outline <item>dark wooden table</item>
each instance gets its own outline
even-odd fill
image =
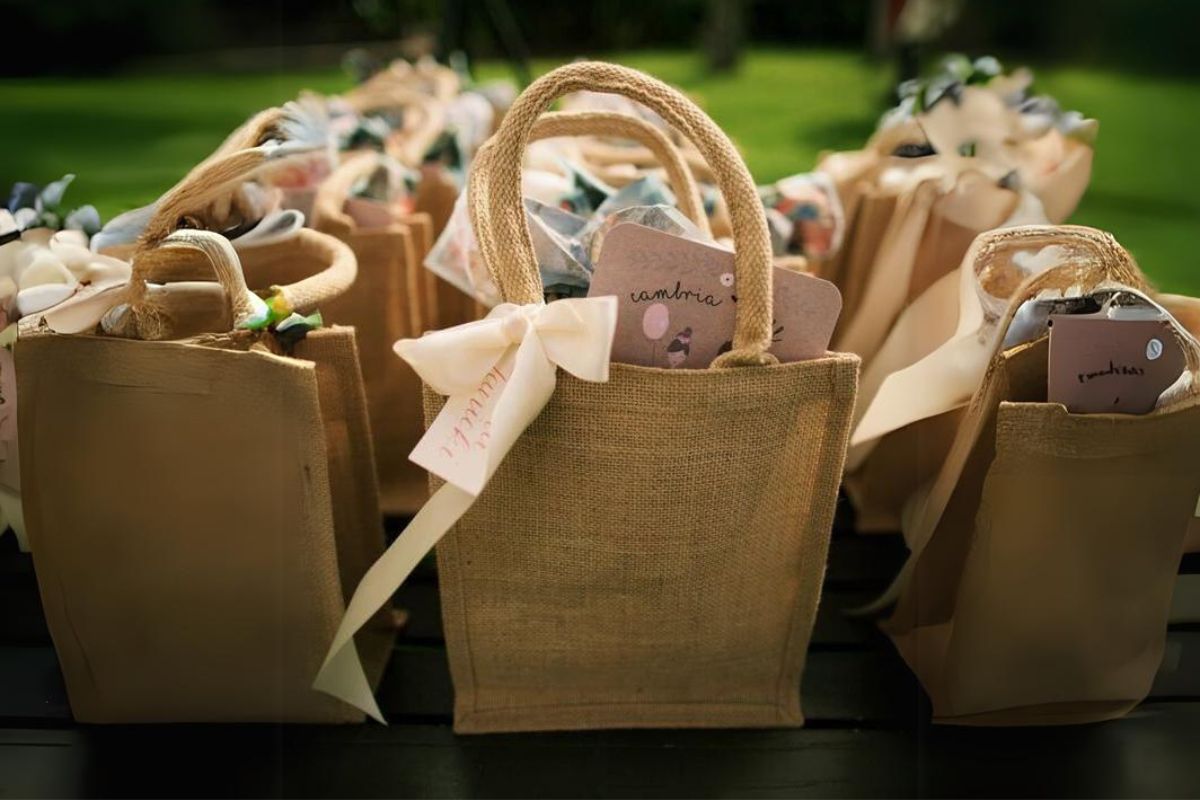
[[[841,613],[873,597],[893,575],[905,552],[898,538],[836,532],[821,607],[803,683],[805,729],[769,731],[620,731],[457,737],[450,730],[452,691],[440,626],[436,577],[429,568],[414,576],[396,598],[411,614],[378,696],[391,725],[325,726],[226,725],[80,726],[73,723],[54,652],[41,614],[31,559],[16,552],[11,535],[0,544],[0,797],[106,796],[697,797],[1024,796],[1200,796],[1200,626],[1172,626],[1167,655],[1150,699],[1131,716],[1111,723],[1063,728],[1003,729],[931,727],[927,700],[890,645],[872,626]],[[1200,562],[1189,556],[1182,570],[1200,572]]]

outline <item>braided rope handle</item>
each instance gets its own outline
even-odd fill
[[[279,137],[275,126],[282,117],[280,109],[269,109],[257,115],[232,134],[214,154],[196,166],[157,202],[154,214],[141,235],[135,257],[152,252],[180,230],[187,230],[187,217],[222,197],[227,197],[242,183],[251,179],[273,159],[273,148],[261,146],[265,136],[268,141]],[[312,309],[341,295],[353,284],[358,266],[352,251],[336,239],[310,230],[301,230],[293,241],[299,251],[310,253],[328,266],[322,271],[285,286],[273,287],[297,310]],[[136,266],[130,290],[137,296],[140,291]]]
[[[483,260],[506,301],[531,304],[542,300],[542,285],[523,208],[520,173],[524,150],[537,120],[555,99],[574,91],[585,90],[621,94],[647,105],[694,144],[707,160],[729,205],[733,233],[738,300],[732,350],[715,359],[713,367],[749,366],[778,363],[768,351],[772,336],[772,252],[765,214],[751,175],[730,140],[708,116],[677,90],[636,70],[598,62],[579,62],[556,69],[535,81],[514,102],[497,132],[485,147],[488,155],[473,162],[467,198]],[[478,224],[487,217],[490,224]]]
[[[212,154],[210,159],[227,155],[239,150],[256,147],[270,140],[282,138],[280,125],[287,116],[281,107],[272,107],[260,111],[232,132]]]
[[[659,162],[655,155],[646,148],[622,146],[597,141],[585,144],[583,148],[583,158],[590,164],[605,167],[620,164],[631,164],[637,167],[649,167]],[[676,145],[696,180],[707,182],[713,182],[713,173],[701,154],[685,143],[682,145]]]
[[[149,284],[161,273],[169,274],[180,267],[180,262],[191,261],[197,252],[205,257],[222,289],[235,326],[254,315],[255,309],[237,254],[229,240],[216,232],[184,229],[168,234],[156,247],[139,251],[133,259],[131,279],[125,292],[113,309],[125,308],[119,317],[110,320],[106,314],[103,326],[107,334],[153,341],[170,338],[174,332],[170,306],[154,296],[149,289]],[[198,293],[192,302],[201,302]]]
[[[256,305],[247,286],[239,257],[228,239],[216,232],[182,228],[167,236],[154,248],[141,250],[133,257],[131,277],[126,290],[114,305],[127,305],[130,311],[119,335],[145,339],[169,338],[174,327],[171,306],[158,303],[147,285],[158,281],[159,276],[193,272],[194,253],[199,252],[207,259],[227,300],[235,326],[254,314]],[[357,275],[357,263],[352,250],[336,238],[306,228],[297,232],[289,244],[297,254],[328,265],[318,273],[288,285],[271,287],[272,292],[281,296],[287,308],[306,314],[348,290]],[[199,287],[196,302],[203,302],[204,287]]]
[[[210,157],[193,168],[188,174],[157,201],[153,215],[143,231],[138,244],[139,251],[153,249],[174,232],[182,227],[188,227],[186,218],[199,212],[215,201],[234,192],[241,183],[250,179],[272,159],[267,148],[251,147],[231,151]]]
[[[230,241],[217,232],[181,228],[165,237],[157,247],[141,251],[134,257],[131,277],[126,291],[116,304],[129,306],[118,335],[150,340],[170,337],[173,328],[170,307],[157,302],[148,287],[163,275],[177,273],[198,253],[204,256],[211,267],[227,301],[235,327],[257,313],[257,303],[247,285],[239,256]],[[297,251],[329,266],[315,275],[284,287],[274,287],[289,308],[304,313],[312,311],[320,304],[346,291],[354,281],[357,269],[355,257],[347,245],[330,236],[306,229],[296,233],[293,245]],[[196,291],[208,295],[203,286]]]
[[[327,265],[323,270],[301,280],[271,288],[283,296],[289,306],[296,311],[304,313],[310,312],[345,293],[353,284],[357,275],[357,260],[352,249],[344,242],[332,236],[309,229],[300,229],[291,242],[299,253],[308,254],[318,263],[323,263]],[[253,246],[246,249],[253,251]]]
[[[675,191],[680,209],[705,235],[711,235],[701,196],[694,176],[680,150],[663,131],[644,119],[623,113],[602,111],[583,111],[579,112],[553,112],[542,115],[535,124],[530,134],[529,142],[563,136],[601,136],[633,140],[644,146],[665,170],[671,188]]]
[[[152,247],[179,227],[180,220],[190,214],[194,214],[215,204],[224,204],[213,212],[219,217],[227,213],[234,194],[230,186],[242,175],[249,177],[268,160],[266,153],[256,152],[252,155],[245,155],[245,151],[252,151],[269,141],[283,139],[280,127],[286,116],[282,108],[271,107],[257,113],[227,136],[215,151],[195,166],[159,200],[141,238],[144,250]]]

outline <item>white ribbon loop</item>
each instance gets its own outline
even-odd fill
[[[615,296],[561,300],[551,304],[499,305],[485,319],[397,343],[395,349],[430,387],[449,398],[409,458],[446,481],[359,583],[313,686],[345,701],[384,723],[353,643],[353,637],[390,598],[421,560],[472,505],[509,450],[550,399],[555,388],[557,366],[585,381],[606,382],[618,308]]]

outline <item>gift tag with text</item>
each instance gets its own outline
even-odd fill
[[[731,349],[737,303],[733,252],[718,245],[694,241],[635,224],[620,224],[608,232],[589,288],[589,296],[615,295],[618,299],[618,320],[611,358],[616,362],[668,368],[706,369],[716,356]],[[842,305],[840,293],[832,283],[812,276],[778,268],[774,269],[774,316],[772,353],[785,363],[818,357],[825,354]]]
[[[1051,315],[1050,320],[1047,401],[1064,405],[1072,413],[1112,413],[1145,414],[1153,410],[1160,395],[1179,379],[1186,365],[1185,356],[1168,323],[1162,319],[1116,319],[1100,313],[1085,315]]]

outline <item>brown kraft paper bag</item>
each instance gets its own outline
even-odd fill
[[[1064,724],[1104,720],[1124,715],[1147,695],[1162,657],[1170,602],[1187,527],[1200,493],[1200,470],[1193,457],[1200,444],[1200,402],[1193,386],[1146,415],[1070,414],[1063,406],[1045,403],[1047,343],[1045,337],[996,351],[984,381],[969,407],[942,470],[918,504],[909,541],[913,553],[886,600],[897,601],[884,627],[931,697],[935,722],[975,725]],[[1046,292],[1144,291],[1144,280],[1126,252],[1098,238],[1079,247],[1071,261],[1031,278],[1014,296],[1001,330],[1006,329],[1022,302]],[[1200,360],[1194,340],[1176,327],[1193,375]]]

